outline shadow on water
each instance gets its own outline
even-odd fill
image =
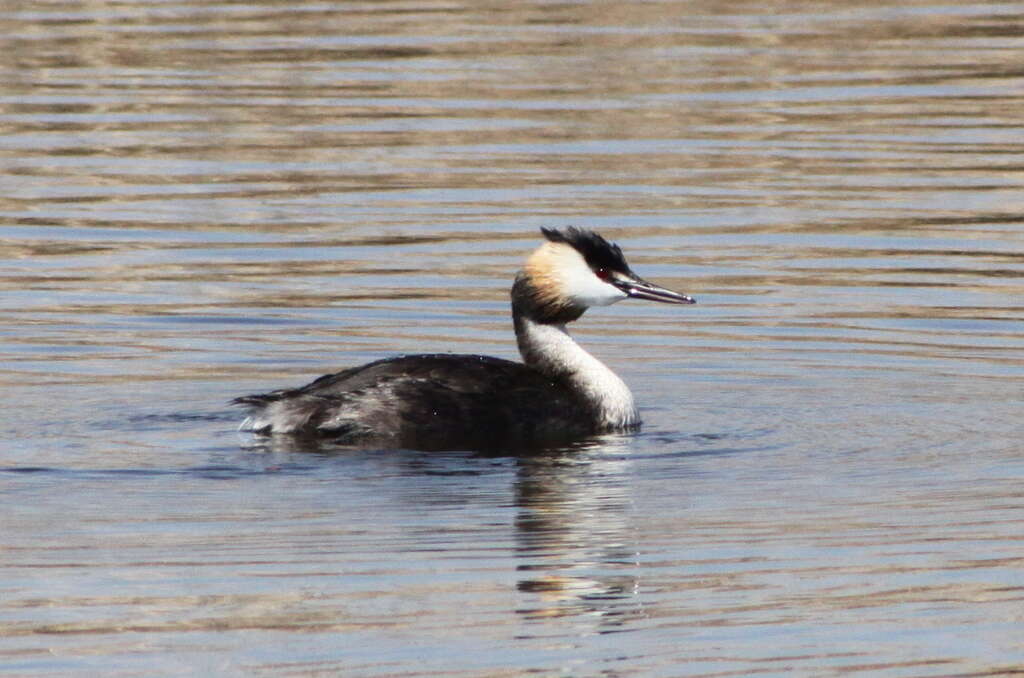
[[[634,503],[634,454],[638,451],[637,442],[642,433],[601,435],[565,445],[506,448],[502,450],[429,452],[409,450],[366,449],[282,436],[251,439],[245,453],[262,453],[278,459],[303,458],[329,466],[362,467],[360,472],[391,476],[389,491],[398,491],[403,504],[432,509],[455,508],[477,514],[484,504],[498,503],[512,510],[511,525],[514,529],[516,612],[529,625],[519,637],[628,631],[636,621],[646,618],[641,585],[641,549]],[[659,456],[733,454],[752,451],[751,447],[730,446],[729,434],[660,435],[666,449]]]
[[[588,628],[575,631],[606,632],[626,630],[631,622],[644,616],[641,598],[637,540],[635,534],[629,449],[632,438],[620,437],[587,443],[555,454],[526,456],[518,458],[514,486],[518,590],[521,597],[517,610],[527,620],[534,622],[573,616]]]
[[[304,476],[345,493],[368,477],[390,504],[414,508],[417,513],[455,509],[486,516],[488,507],[498,506],[511,531],[516,613],[531,626],[522,637],[572,633],[602,633],[627,630],[631,622],[643,617],[632,495],[631,458],[637,434],[610,434],[563,445],[509,448],[503,450],[427,452],[407,450],[365,449],[279,436],[271,438],[240,436],[242,445],[207,448],[207,462],[178,468],[64,468],[49,466],[8,466],[0,468],[0,476],[33,478],[52,487],[87,484],[115,493],[137,491],[140,482],[164,484],[176,479],[248,482],[257,494],[266,491],[269,476]],[[182,413],[133,417],[123,428],[147,432],[224,423],[230,414]],[[390,547],[384,543],[377,545],[385,553]]]

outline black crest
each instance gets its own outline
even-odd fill
[[[541,227],[541,232],[550,242],[564,243],[574,248],[581,254],[588,265],[592,270],[605,269],[625,273],[631,272],[619,247],[615,243],[610,243],[600,235],[592,231],[575,227],[569,227],[563,230],[545,228]]]

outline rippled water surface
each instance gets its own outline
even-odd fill
[[[1024,340],[1024,9],[1016,3],[521,2],[39,1],[13,2],[0,15],[0,260],[0,675],[518,676],[1009,675],[1024,667],[1024,455],[1021,420]],[[591,226],[619,242],[639,274],[699,298],[692,308],[625,303],[588,313],[575,335],[631,383],[646,423],[639,434],[605,436],[567,449],[507,456],[271,446],[238,434],[232,396],[301,382],[337,367],[409,351],[479,352],[515,358],[506,301],[510,278],[545,226]]]

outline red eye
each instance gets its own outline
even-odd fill
[[[601,280],[607,282],[611,280],[611,273],[607,269],[601,268],[595,271],[596,276]]]

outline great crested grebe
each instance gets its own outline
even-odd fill
[[[547,241],[530,255],[511,288],[513,325],[523,363],[479,355],[421,354],[388,358],[320,377],[303,387],[241,397],[233,401],[251,410],[241,429],[261,434],[280,434],[327,439],[346,444],[417,449],[477,449],[570,440],[597,433],[635,428],[640,422],[631,391],[616,374],[575,342],[565,327],[592,306],[606,306],[630,297],[674,304],[693,304],[694,299],[645,281],[632,272],[618,247],[592,231],[573,227],[562,230],[541,228]]]

